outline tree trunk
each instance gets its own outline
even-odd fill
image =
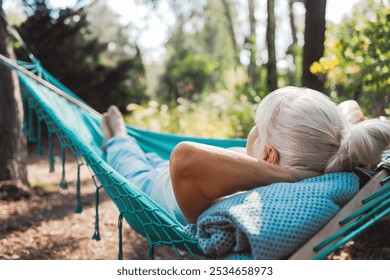
[[[304,34],[305,42],[303,50],[303,62],[302,85],[305,87],[311,88],[319,91],[323,91],[323,81],[319,80],[317,76],[313,75],[310,71],[310,67],[312,63],[319,60],[324,54],[325,28],[326,22],[325,18],[326,6],[326,0],[307,0],[305,5],[306,9],[305,28]]]
[[[275,35],[276,28],[274,6],[275,8],[275,0],[267,0],[267,20],[266,41],[268,53],[267,72],[267,87],[269,91],[273,91],[273,90],[277,89],[277,75],[276,58]]]
[[[288,47],[287,54],[290,54],[292,57],[295,70],[288,70],[287,77],[289,85],[300,85],[301,83],[301,75],[299,69],[301,69],[301,65],[297,66],[298,62],[297,60],[298,54],[298,45],[297,30],[295,22],[294,5],[294,3],[298,1],[296,0],[288,0],[289,17],[291,33],[292,41],[291,45]]]
[[[239,50],[237,44],[234,28],[233,17],[232,19],[230,3],[229,4],[228,0],[222,0],[222,2],[224,9],[226,20],[227,20],[228,28],[231,40],[234,53],[235,62],[236,66],[241,64],[239,54]]]
[[[293,8],[294,0],[288,0],[289,2],[289,13],[290,25],[292,37],[293,42],[292,45],[297,45],[297,32],[295,22],[295,17]]]
[[[248,69],[248,73],[249,83],[251,87],[255,87],[257,82],[256,67],[257,46],[256,41],[256,21],[254,13],[255,11],[255,5],[254,0],[248,0],[249,16],[250,30],[250,34],[248,39],[250,47],[250,59]]]
[[[13,71],[11,71],[0,63],[0,182],[3,181],[0,187],[6,185],[9,187],[12,183],[16,187],[21,183],[28,187],[27,171],[26,166],[27,158],[26,137],[22,134],[21,130],[23,118],[23,113],[21,97],[17,74]],[[9,58],[14,58],[14,54],[7,37],[6,26],[6,22],[0,17],[0,53]],[[0,0],[0,13],[3,13],[2,6],[2,0]]]

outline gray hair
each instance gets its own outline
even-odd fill
[[[287,87],[277,90],[267,95],[258,106],[255,116],[256,126],[259,131],[259,137],[255,146],[258,158],[268,146],[272,146],[279,152],[280,162],[282,166],[313,170],[318,172],[325,173],[344,171],[351,171],[358,168],[368,168],[380,161],[382,152],[390,145],[390,124],[376,120],[367,120],[354,125],[350,124],[332,100],[320,92],[305,88]]]

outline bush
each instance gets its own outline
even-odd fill
[[[132,112],[125,118],[128,123],[138,127],[155,131],[196,136],[204,137],[223,138],[245,138],[254,124],[253,116],[255,105],[251,104],[243,94],[237,98],[231,92],[225,91],[218,92],[200,96],[197,101],[191,101],[180,97],[177,101],[179,106],[169,107],[165,104],[161,104],[154,100],[145,105],[130,104],[127,109]]]
[[[373,115],[379,115],[375,110],[389,103],[390,87],[390,71],[389,67],[390,49],[387,38],[390,33],[390,9],[372,0],[367,2],[366,6],[361,6],[361,4],[355,8],[352,16],[337,26],[331,26],[327,35],[326,50],[326,55],[317,62],[313,63],[310,70],[313,73],[326,78],[326,85],[332,97],[339,101],[352,98],[358,100],[366,114]]]

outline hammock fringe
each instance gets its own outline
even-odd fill
[[[119,246],[118,255],[118,260],[123,260],[123,248],[122,231],[123,215],[124,214],[120,213],[118,219],[118,248]]]
[[[37,140],[35,134],[34,126],[35,128],[34,122],[34,118],[33,109],[30,104],[30,106],[28,106],[28,141],[31,142],[36,142]]]
[[[99,187],[96,187],[95,198],[95,231],[92,237],[93,240],[99,241],[101,240],[100,236],[99,227],[99,213],[98,209],[99,205]]]
[[[59,185],[60,188],[63,189],[63,190],[68,188],[68,185],[65,176],[65,167],[66,159],[65,148],[63,147],[61,148],[62,164],[62,177],[60,182]]]
[[[42,121],[40,120],[38,120],[38,129],[37,150],[38,155],[41,156],[43,155],[42,140]]]
[[[148,258],[150,260],[154,260],[154,250],[155,252],[154,247],[154,245],[151,244],[149,247]]]
[[[54,164],[55,158],[54,160],[53,145],[53,136],[51,132],[49,132],[48,136],[48,140],[49,158],[49,172],[52,173],[56,170],[54,168]]]
[[[74,212],[77,213],[81,213],[83,209],[81,199],[81,187],[80,170],[81,164],[78,164],[77,173],[76,193],[76,206]]]

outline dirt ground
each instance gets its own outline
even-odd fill
[[[73,160],[71,155],[67,156],[66,177],[69,186],[67,190],[61,190],[57,187],[61,177],[62,168],[60,163],[55,163],[55,172],[49,174],[49,168],[47,156],[37,156],[35,147],[30,147],[29,155],[28,176],[31,184],[43,186],[46,191],[42,191],[39,187],[31,198],[18,201],[0,201],[0,259],[21,259],[62,260],[68,259],[81,260],[117,259],[118,253],[118,233],[117,222],[119,213],[115,205],[104,192],[104,190],[100,190],[100,200],[99,209],[101,241],[96,241],[91,238],[94,232],[95,210],[95,189],[87,167],[81,166],[81,195],[83,207],[83,212],[79,214],[74,213],[76,192],[75,188],[77,176],[77,165]],[[148,259],[148,244],[145,238],[134,231],[124,221],[123,226],[123,247],[124,259]],[[173,249],[165,247],[155,249],[155,259],[177,259]]]
[[[49,168],[47,156],[39,157],[36,153],[35,147],[30,147],[28,168],[29,180],[33,185],[43,186],[45,191],[38,187],[31,198],[10,202],[0,200],[0,259],[6,260],[15,259],[66,260],[64,259],[81,260],[117,259],[118,249],[118,232],[117,225],[118,211],[115,205],[108,197],[103,190],[101,190],[99,210],[101,242],[90,239],[94,232],[95,211],[94,202],[95,188],[91,179],[90,174],[86,167],[81,168],[83,213],[79,214],[74,213],[75,203],[75,191],[77,164],[73,161],[69,160],[66,167],[67,179],[69,187],[67,190],[60,190],[57,186],[60,180],[62,169],[60,163],[55,163],[55,172],[49,174]],[[331,256],[330,259],[390,259],[390,230],[388,221],[384,221],[367,231],[358,238]],[[123,245],[124,259],[148,259],[148,244],[145,238],[134,231],[124,221],[123,232]],[[168,247],[156,248],[155,259],[178,259],[172,249]],[[69,154],[68,159],[72,158]]]

